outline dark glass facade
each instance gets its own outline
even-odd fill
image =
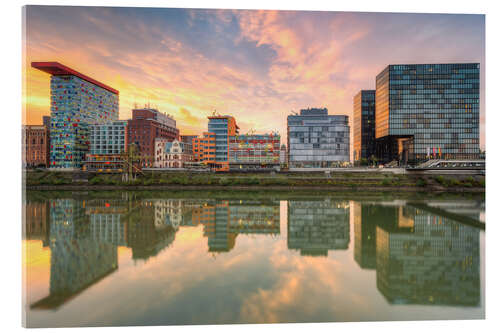
[[[479,158],[479,75],[480,68],[478,63],[466,63],[462,64],[438,64],[388,65],[376,78],[376,95],[375,132],[377,157],[383,161],[399,160],[403,162],[420,161],[432,158],[455,159],[468,159]]]
[[[354,96],[353,103],[353,146],[354,152],[353,157],[355,161],[364,158],[368,159],[375,154],[375,90],[361,90]]]

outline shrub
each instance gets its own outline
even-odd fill
[[[247,183],[247,184],[251,185],[255,185],[259,184],[259,180],[258,178],[254,176],[255,177],[248,178]]]
[[[98,185],[103,183],[103,181],[100,177],[96,176],[95,176],[89,180],[89,184],[94,185]]]
[[[47,185],[52,183],[50,179],[44,178],[43,178],[39,180],[39,184],[43,185]]]
[[[387,186],[391,184],[390,180],[386,178],[382,180],[381,184],[385,186]]]
[[[125,184],[130,185],[140,185],[142,183],[140,179],[133,179],[131,180],[130,180]]]
[[[441,176],[438,176],[434,177],[434,180],[440,184],[442,185],[446,185],[446,181],[444,177],[440,175]]]
[[[71,182],[70,180],[63,178],[58,178],[56,179],[51,182],[55,185],[61,185],[70,184]]]
[[[421,178],[419,178],[416,183],[417,186],[422,187],[426,186],[427,184],[426,180]]]

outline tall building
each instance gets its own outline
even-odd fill
[[[33,167],[42,166],[47,167],[49,164],[49,153],[50,149],[49,142],[49,133],[48,129],[44,126],[36,125],[28,125],[23,127],[23,165],[29,167]]]
[[[88,124],[102,124],[118,119],[119,92],[110,87],[57,62],[32,62],[31,66],[51,75],[51,98],[50,155],[50,168],[57,168],[80,169],[84,161],[89,148],[88,129]]]
[[[368,159],[373,155],[375,155],[375,90],[361,90],[354,96],[353,103],[353,121],[352,125],[353,129],[353,151],[354,149],[353,157],[354,161],[358,161],[362,159]]]
[[[213,161],[214,166],[216,170],[223,171],[229,171],[229,137],[238,134],[239,127],[237,126],[235,118],[231,116],[211,116],[207,118],[209,119],[208,126],[208,132],[215,135],[215,160],[210,159],[209,163]]]
[[[280,135],[276,133],[269,134],[253,134],[230,136],[229,139],[229,166],[231,170],[265,169],[268,168],[279,167],[280,162],[279,158],[280,150]]]
[[[85,162],[84,169],[90,171],[119,171],[123,170],[123,163],[121,155],[127,151],[127,121],[120,121],[119,120],[103,124],[97,124],[89,125],[89,129],[90,149]]]
[[[288,142],[288,164],[289,168],[325,168],[341,166],[348,164],[350,160],[349,151],[349,141],[350,131],[348,123],[348,116],[342,115],[328,115],[328,110],[325,108],[321,109],[313,108],[311,109],[304,109],[300,111],[300,115],[288,115],[287,120]]]
[[[155,109],[149,108],[144,108],[140,109],[132,109],[132,119],[128,120],[127,139],[128,144],[136,144],[138,148],[142,158],[141,162],[143,167],[152,167],[154,162],[155,138],[164,138],[168,141],[172,141],[179,138],[179,131],[176,126],[176,122],[174,118],[168,115],[162,113]]]
[[[479,98],[480,70],[478,62],[457,64],[433,64],[389,65],[376,77],[376,93],[375,132],[377,157],[384,162],[398,160],[404,163],[411,160],[416,162],[430,158],[463,159],[479,158]]]
[[[202,137],[193,139],[193,149],[194,161],[202,162],[217,171],[229,171],[229,138],[238,134],[239,127],[237,126],[235,118],[231,116],[226,116],[215,115],[208,117],[208,132],[204,132]]]

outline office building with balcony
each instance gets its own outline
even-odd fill
[[[299,168],[328,168],[342,166],[346,166],[350,161],[350,128],[348,122],[348,116],[342,115],[328,115],[328,111],[325,107],[321,109],[314,108],[301,110],[300,114],[290,115],[287,117],[288,147],[288,165],[290,169]]]
[[[119,92],[110,87],[57,62],[32,62],[31,66],[51,75],[50,92],[50,108],[51,112],[50,127],[50,168],[81,169],[89,149],[88,126],[94,124],[101,124],[113,121],[118,119]]]
[[[252,134],[229,136],[229,164],[230,170],[245,170],[268,169],[278,168],[280,164],[280,135],[277,133],[273,133],[269,134]]]
[[[127,143],[136,145],[141,156],[141,167],[153,167],[155,152],[155,140],[158,138],[164,138],[168,141],[179,139],[179,131],[176,126],[176,121],[172,116],[164,114],[153,108],[146,107],[146,108],[132,110],[132,119],[128,120],[127,133]]]
[[[353,120],[352,124],[353,132],[353,161],[359,161],[362,159],[368,159],[373,155],[375,155],[375,90],[361,90],[353,97]]]
[[[424,64],[388,65],[376,78],[376,102],[375,123],[376,155],[382,162],[397,161],[401,164],[423,161],[432,158],[455,159],[472,159],[479,158],[479,105],[480,65],[476,63],[453,63],[449,64]]]
[[[90,171],[102,171],[109,172],[116,171],[121,172],[123,168],[122,154],[127,151],[127,121],[120,121],[119,120],[103,124],[97,124],[89,125],[89,129],[90,149],[85,162],[84,169]]]

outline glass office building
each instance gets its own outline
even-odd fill
[[[375,90],[361,90],[354,96],[353,101],[353,149],[354,151],[353,156],[355,162],[363,158],[368,159],[373,155],[375,155]]]
[[[234,170],[259,169],[271,168],[279,166],[280,150],[280,135],[277,133],[272,133],[270,134],[253,134],[230,136],[229,139],[229,159],[230,169]]]
[[[90,132],[90,154],[120,154],[126,151],[126,135],[127,121],[115,121],[107,124],[91,125],[89,126]]]
[[[384,162],[397,160],[401,163],[422,161],[431,158],[456,159],[468,159],[479,158],[479,101],[480,67],[478,63],[465,63],[461,64],[434,64],[388,65],[376,78],[376,93],[375,132],[377,157]]]
[[[287,118],[288,148],[288,162],[289,168],[324,168],[342,166],[350,162],[349,142],[350,130],[348,123],[348,116],[342,115],[328,115],[328,110],[325,108],[321,109],[313,108],[311,109],[304,109],[300,111],[300,115],[289,115]]]
[[[51,74],[50,91],[51,115],[50,138],[50,168],[59,168],[80,169],[85,161],[85,156],[89,149],[89,125],[106,123],[118,120],[118,91],[76,71],[56,62],[32,62],[32,67]]]
[[[209,116],[208,131],[207,136],[215,135],[215,158],[205,159],[206,163],[213,165],[217,171],[229,171],[229,137],[238,134],[238,127],[235,118],[231,116]]]

